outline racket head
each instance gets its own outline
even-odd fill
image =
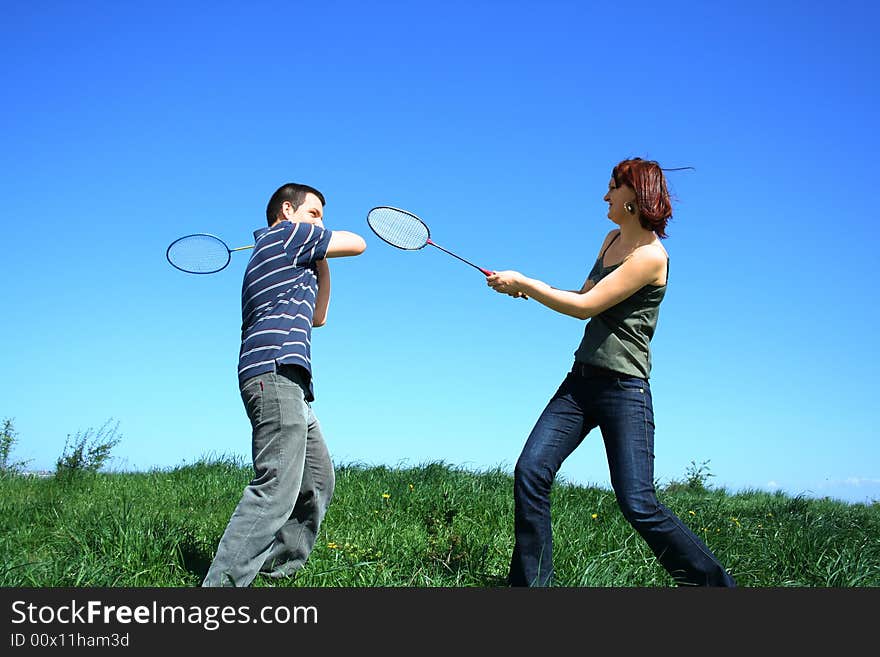
[[[198,274],[209,274],[218,272],[226,267],[231,259],[231,252],[227,245],[219,237],[204,233],[198,233],[179,238],[170,244],[166,252],[166,257],[170,264],[176,268],[187,273]]]
[[[394,247],[406,250],[417,250],[422,248],[430,241],[430,232],[426,224],[417,216],[409,211],[389,206],[378,206],[371,209],[367,216],[367,221],[370,227],[379,238]]]

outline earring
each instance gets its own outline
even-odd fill
[[[635,211],[633,204],[629,202],[628,202],[624,204],[625,209],[630,213],[633,214]]]

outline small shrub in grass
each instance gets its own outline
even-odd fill
[[[14,428],[12,419],[7,418],[3,422],[2,430],[0,430],[0,476],[11,474],[20,474],[29,461],[11,461],[10,457],[12,449],[17,440],[17,434]]]
[[[710,489],[709,478],[716,476],[710,471],[708,459],[699,464],[692,460],[686,471],[685,476],[683,480],[670,482],[664,489],[665,492],[680,492],[684,491],[699,492],[705,492]]]
[[[68,479],[86,473],[97,473],[107,461],[113,448],[118,444],[121,438],[117,433],[118,429],[118,421],[112,427],[110,419],[96,431],[90,428],[82,432],[78,432],[72,439],[68,434],[63,452],[56,462],[55,477],[59,479]]]

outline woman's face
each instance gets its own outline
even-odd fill
[[[637,216],[637,212],[636,196],[634,190],[626,184],[618,186],[613,177],[609,180],[608,190],[603,199],[609,204],[608,214],[608,218],[618,225],[628,218],[633,218]],[[633,208],[636,212],[631,213],[626,210],[626,203],[630,203]]]

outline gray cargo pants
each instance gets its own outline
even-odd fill
[[[305,371],[295,366],[280,366],[278,371],[259,375],[246,380],[241,387],[241,395],[252,426],[252,452],[254,477],[245,489],[220,541],[214,559],[201,586],[249,586],[259,572],[272,577],[289,576],[304,565],[314,546],[319,528],[333,495],[335,480],[333,465],[322,435],[319,423],[305,397],[308,384]]]

